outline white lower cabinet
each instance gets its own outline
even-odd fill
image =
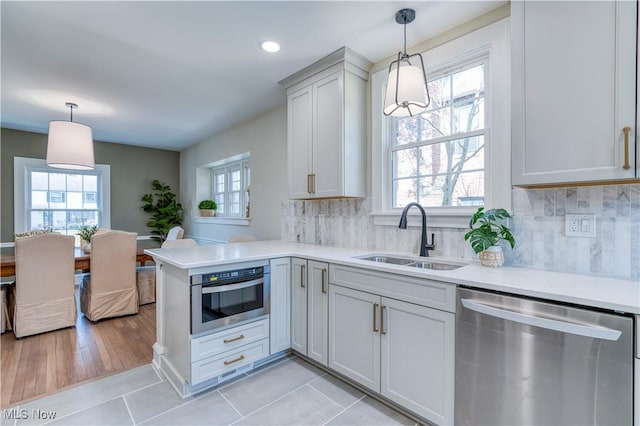
[[[329,360],[329,367],[373,391],[380,392],[380,347],[379,316],[380,296],[364,292],[333,285],[329,285],[330,308],[329,319],[330,353]]]
[[[381,387],[382,395],[437,424],[452,424],[454,419],[455,314],[382,297],[381,306]]]
[[[308,260],[308,303],[307,307],[308,311],[307,326],[308,341],[307,356],[317,362],[324,365],[328,365],[328,314],[329,310],[328,306],[329,302],[328,291],[328,264],[326,263]]]
[[[274,354],[290,348],[291,344],[290,322],[291,318],[291,291],[290,287],[291,275],[291,263],[289,258],[279,258],[270,260],[271,274],[270,297],[270,355]]]
[[[455,314],[434,309],[332,284],[329,288],[329,367],[362,385],[376,392],[436,424],[452,424],[454,416],[454,374]]]
[[[241,367],[269,356],[270,341],[269,334],[270,322],[267,318],[244,324],[218,332],[198,337],[192,337],[190,343],[191,361],[191,378],[190,382],[192,386],[223,375],[228,374]]]
[[[291,261],[291,295],[292,299],[291,314],[291,348],[300,353],[323,365],[327,365],[329,357],[329,264],[294,257]]]
[[[328,365],[328,263],[297,258],[293,258],[291,262],[292,267],[291,284],[292,301],[291,314],[291,348],[323,365]]]

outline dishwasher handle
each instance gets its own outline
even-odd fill
[[[623,332],[616,330],[603,327],[597,327],[589,326],[530,315],[501,309],[486,305],[470,299],[461,299],[461,303],[465,308],[487,315],[507,320],[537,327],[544,328],[561,332],[593,338],[606,340],[617,341]]]

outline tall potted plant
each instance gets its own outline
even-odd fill
[[[151,219],[146,223],[147,227],[151,228],[152,239],[161,243],[165,241],[168,231],[173,227],[182,224],[182,216],[183,206],[176,200],[176,194],[172,192],[170,186],[157,180],[152,180],[152,193],[144,194],[141,200],[145,203],[141,207],[143,210],[151,215]]]
[[[470,226],[471,230],[466,233],[464,239],[470,241],[473,251],[478,254],[482,265],[494,267],[500,267],[504,262],[504,254],[502,248],[498,243],[501,239],[508,242],[513,250],[515,246],[515,240],[509,228],[501,222],[512,217],[505,209],[490,209],[485,211],[483,207],[480,207],[473,216],[470,221]]]

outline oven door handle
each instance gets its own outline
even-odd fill
[[[263,278],[257,279],[239,283],[226,285],[210,286],[202,285],[202,294],[220,293],[223,292],[237,290],[254,286],[265,283]]]

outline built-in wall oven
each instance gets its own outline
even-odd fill
[[[262,265],[218,272],[205,273],[191,276],[191,333],[196,334],[231,325],[243,321],[269,314],[270,275],[270,265]]]

